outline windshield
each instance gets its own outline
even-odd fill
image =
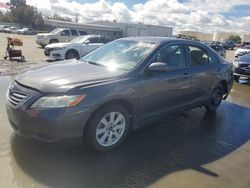
[[[59,34],[59,32],[63,29],[57,28],[55,29],[50,32],[52,34],[56,34],[54,35]]]
[[[81,37],[77,37],[71,40],[70,43],[83,43],[89,39],[90,38],[92,37],[88,36],[79,36]]]
[[[98,65],[107,67],[111,70],[121,69],[126,70],[130,70],[136,66],[138,64],[154,49],[155,45],[156,44],[143,42],[126,40],[117,40],[101,47],[85,56],[81,59],[84,61]]]

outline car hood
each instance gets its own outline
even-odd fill
[[[250,51],[250,49],[239,49],[235,52],[246,52]]]
[[[68,43],[53,43],[45,46],[47,47],[45,48],[55,48],[62,47],[66,47]]]
[[[242,56],[238,59],[235,60],[240,63],[241,65],[241,63],[248,64],[250,65],[250,54],[245,55]]]
[[[56,36],[54,34],[50,33],[39,33],[38,32],[37,37],[46,36],[44,37],[49,36]]]
[[[84,44],[78,43],[52,43],[54,44],[50,44],[45,47],[48,48],[54,48],[69,47],[75,47],[83,45]]]
[[[99,66],[76,60],[67,60],[69,61],[64,61],[50,65],[47,65],[27,70],[27,71],[17,76],[15,80],[20,84],[29,87],[36,89],[44,93],[64,93],[76,87],[80,87],[89,86],[89,85],[102,83],[115,80],[120,76],[125,73],[125,71],[119,70],[111,71],[104,67]]]

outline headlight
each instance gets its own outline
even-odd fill
[[[57,47],[50,49],[53,51],[62,50],[66,48],[67,47]]]
[[[47,96],[39,98],[31,107],[32,108],[60,108],[74,106],[80,103],[86,96],[86,95],[66,95],[62,96]]]

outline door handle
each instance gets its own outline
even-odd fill
[[[187,73],[184,73],[184,78],[189,78],[191,76]]]

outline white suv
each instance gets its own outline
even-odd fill
[[[49,44],[61,42],[65,42],[70,40],[76,37],[80,36],[87,35],[87,32],[83,30],[76,29],[62,28],[57,28],[55,29],[49,33],[43,33],[37,34],[36,41],[37,44],[43,47]]]
[[[79,58],[94,50],[103,45],[113,40],[113,39],[98,35],[87,35],[83,36],[77,37],[68,42],[69,43],[58,43],[50,44],[45,47],[44,53],[45,55],[50,57],[50,59],[55,60],[71,59],[75,58]]]

